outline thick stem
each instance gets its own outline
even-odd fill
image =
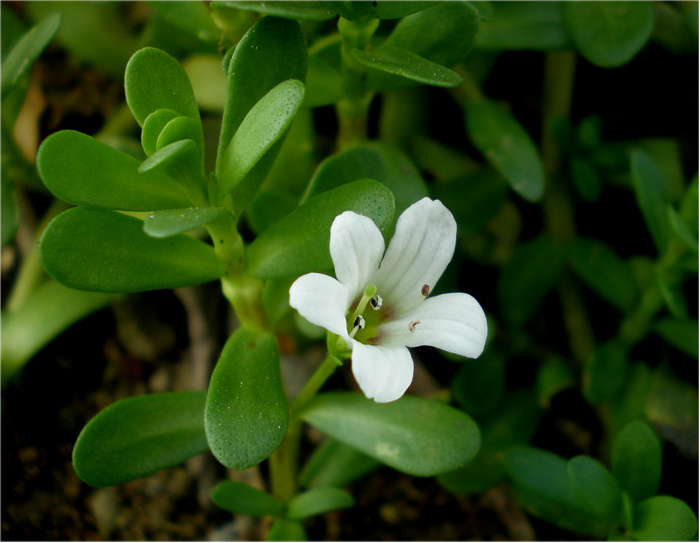
[[[231,304],[242,326],[255,330],[267,331],[268,327],[262,301],[263,285],[261,281],[245,274],[244,247],[243,241],[236,228],[235,221],[232,215],[227,215],[223,219],[207,225],[217,255],[225,264],[226,268],[221,280],[223,293]]]
[[[380,20],[374,19],[364,22],[354,22],[340,18],[338,24],[338,28],[343,40],[341,51],[342,59],[342,85],[344,96],[338,103],[336,108],[339,124],[338,145],[341,149],[345,149],[364,141],[367,137],[367,122],[370,103],[375,93],[368,90],[366,84],[367,68],[361,65],[354,60],[349,52],[353,49],[362,49],[369,45],[373,34],[378,26]]]
[[[296,495],[297,487],[297,466],[302,425],[302,421],[296,415],[314,396],[338,366],[343,364],[330,353],[309,380],[291,405],[291,422],[286,436],[276,451],[271,455],[269,462],[271,477],[272,490],[275,495],[286,502]]]

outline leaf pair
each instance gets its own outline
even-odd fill
[[[661,476],[661,447],[652,430],[644,422],[636,421],[629,424],[615,440],[612,456],[612,473],[595,460],[587,456],[579,456],[567,461],[549,452],[527,447],[520,447],[507,452],[505,458],[506,468],[513,481],[516,494],[521,502],[533,513],[557,525],[600,537],[611,536],[620,529],[636,540],[690,540],[697,534],[697,520],[689,507],[683,501],[667,496],[655,496]]]

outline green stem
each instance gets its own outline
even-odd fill
[[[322,363],[303,388],[293,402],[291,407],[293,415],[297,413],[311,400],[326,381],[342,363],[339,359],[329,353]]]
[[[253,330],[268,331],[268,326],[262,301],[263,285],[261,281],[246,274],[244,260],[244,245],[241,237],[237,230],[234,218],[231,214],[207,226],[217,255],[225,264],[226,268],[221,280],[223,293],[231,304],[242,326]]]
[[[571,51],[549,53],[546,57],[544,99],[542,150],[543,165],[548,184],[543,203],[544,218],[548,230],[553,239],[563,248],[577,235],[574,219],[574,205],[561,177],[562,151],[553,136],[554,123],[559,118],[567,118],[570,112],[575,72],[575,53]],[[566,269],[557,287],[573,358],[581,365],[585,364],[595,351],[596,343],[582,296]]]
[[[38,242],[35,242],[31,250],[26,256],[22,262],[19,270],[6,306],[6,311],[14,311],[23,305],[29,296],[40,282],[44,279],[45,275],[39,257],[39,247]],[[34,235],[34,240],[39,240],[51,220],[64,210],[70,207],[65,202],[58,200],[54,200],[48,210],[43,217]]]
[[[344,96],[337,104],[336,108],[339,124],[338,145],[341,149],[345,149],[364,141],[367,137],[367,122],[370,103],[375,93],[368,90],[366,84],[367,68],[361,65],[354,60],[349,52],[353,49],[362,49],[370,44],[372,36],[379,25],[379,19],[371,19],[365,22],[355,22],[340,18],[338,22],[338,28],[343,40],[341,51],[342,65],[342,87]]]
[[[272,491],[276,496],[286,502],[290,500],[297,493],[297,467],[301,435],[302,421],[296,415],[315,395],[325,382],[342,363],[334,355],[328,354],[322,363],[306,384],[291,406],[291,420],[287,434],[279,447],[269,458],[269,464],[271,477]]]

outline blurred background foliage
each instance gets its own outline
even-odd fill
[[[604,538],[618,524],[638,540],[696,538],[698,430],[698,125],[698,2],[472,2],[475,19],[451,18],[447,11],[419,34],[395,33],[398,19],[381,19],[374,39],[407,49],[460,74],[461,84],[447,88],[394,81],[383,72],[367,83],[386,90],[372,94],[367,125],[369,141],[344,140],[340,46],[335,13],[352,18],[359,8],[340,2],[307,4],[300,19],[310,48],[306,100],[264,185],[244,217],[248,237],[259,234],[309,196],[360,177],[375,177],[393,189],[399,211],[426,194],[444,201],[460,225],[457,255],[437,289],[466,291],[478,298],[489,318],[489,344],[481,359],[463,361],[432,350],[416,350],[419,372],[411,392],[450,400],[478,420],[484,443],[476,459],[462,469],[427,481],[404,477],[335,442],[327,441],[310,459],[302,477],[306,485],[350,484],[359,505],[308,525],[312,539],[493,539]],[[205,287],[118,297],[70,290],[44,276],[35,246],[48,221],[67,206],[48,197],[34,165],[38,144],[59,129],[76,129],[138,156],[138,129],[123,100],[123,73],[130,55],[143,46],[159,47],[179,59],[190,76],[203,117],[208,158],[214,157],[225,94],[222,56],[264,12],[275,11],[275,2],[2,2],[2,224],[3,536],[9,539],[142,539],[164,534],[173,539],[255,536],[255,528],[239,519],[234,525],[205,498],[215,467],[191,464],[115,489],[95,491],[79,483],[70,466],[70,450],[79,430],[94,412],[118,398],[148,391],[206,387],[208,370],[194,379],[182,368],[197,349],[222,345],[228,329],[226,310],[215,289]],[[318,334],[281,302],[290,280],[270,282],[266,299],[288,367],[313,365]],[[339,375],[329,385],[347,387]],[[147,500],[146,513],[133,513]]]

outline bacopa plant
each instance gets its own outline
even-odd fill
[[[140,149],[116,145],[74,130],[53,132],[40,146],[35,162],[43,185],[68,208],[52,214],[38,245],[38,259],[51,279],[27,306],[45,312],[69,299],[72,311],[31,346],[3,350],[3,383],[51,337],[72,322],[109,303],[113,295],[193,286],[218,281],[238,323],[220,352],[207,389],[154,393],[119,400],[95,415],[80,433],[73,451],[73,467],[82,481],[96,487],[121,485],[210,452],[224,467],[241,471],[266,462],[267,490],[226,478],[212,488],[211,501],[234,514],[274,518],[266,537],[272,540],[305,540],[304,518],[354,506],[347,485],[381,465],[418,477],[435,477],[449,493],[478,494],[503,483],[529,513],[589,537],[632,540],[691,539],[697,536],[697,518],[685,501],[659,493],[663,463],[661,438],[686,430],[660,418],[674,389],[692,395],[667,368],[653,369],[630,354],[652,331],[673,347],[697,357],[697,324],[681,290],[697,272],[697,180],[669,179],[664,145],[606,146],[594,119],[575,126],[567,119],[577,53],[595,65],[613,68],[627,63],[644,47],[658,18],[650,3],[308,2],[216,2],[161,5],[157,9],[235,40],[220,57],[222,115],[214,131],[201,121],[198,85],[173,55],[149,45],[132,54],[123,73],[126,103],[140,130]],[[540,149],[514,115],[482,93],[480,79],[489,71],[489,55],[471,57],[474,47],[509,48],[518,37],[547,52],[543,139]],[[608,167],[623,155],[630,197],[641,213],[659,257],[624,261],[605,241],[576,235],[572,199],[596,202]],[[531,444],[542,414],[557,393],[579,385],[584,399],[599,412],[609,439],[605,454],[565,457]],[[428,86],[450,90],[464,116],[465,133],[482,162],[421,134],[420,91]],[[290,325],[306,343],[325,343],[325,357],[302,387],[292,395],[282,376],[278,334]],[[413,348],[436,347],[435,355],[461,363],[446,393],[428,397],[407,392],[414,378]],[[17,43],[3,65],[3,100],[56,33],[61,19],[48,17]],[[552,288],[558,287],[571,349],[564,355],[527,327]],[[338,125],[335,147],[324,160],[300,175],[294,168],[314,142],[310,111],[332,105]],[[621,312],[618,334],[598,344],[591,333],[579,287],[588,289]],[[545,231],[516,245],[521,216],[512,199],[526,206],[542,205]],[[507,361],[526,356],[540,359],[534,385],[511,387],[506,378]],[[471,272],[486,265],[501,267],[492,297]],[[3,344],[20,324],[14,305],[3,323]],[[352,378],[345,389],[327,387],[329,378],[340,370]],[[316,449],[304,437],[307,424],[326,437]],[[379,137],[370,138],[376,106],[381,104]],[[456,256],[464,277],[458,282],[447,268]],[[526,21],[546,21],[546,31],[533,34]],[[293,190],[281,180],[301,180]]]

